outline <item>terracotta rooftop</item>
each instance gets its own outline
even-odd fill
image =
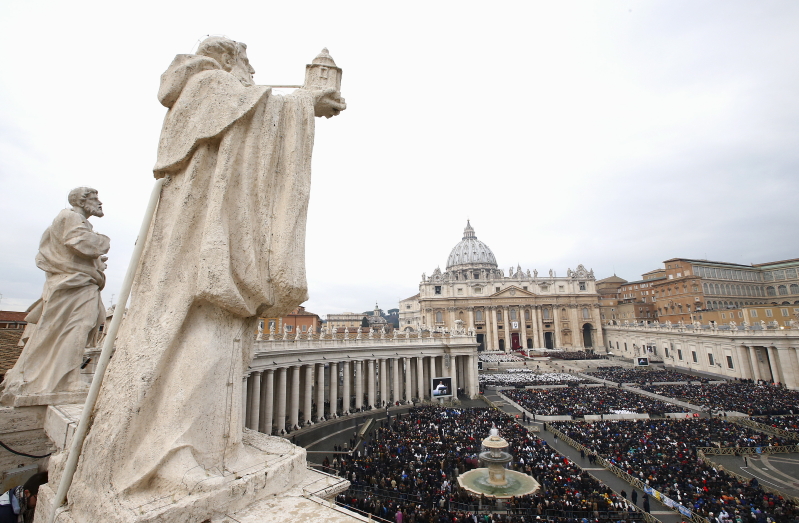
[[[24,329],[0,329],[0,375],[4,375],[7,371],[13,367],[22,351],[22,347],[17,346]]]
[[[28,312],[4,311],[0,311],[0,322],[24,322]]]

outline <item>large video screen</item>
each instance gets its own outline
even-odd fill
[[[453,385],[451,377],[436,377],[431,380],[431,398],[445,398],[453,396]]]
[[[649,365],[649,361],[648,357],[638,357],[637,360],[637,366],[647,366]]]

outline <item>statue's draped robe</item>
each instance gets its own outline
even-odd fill
[[[130,304],[94,413],[93,425],[87,439],[69,498],[76,521],[109,520],[106,502],[117,503],[116,492],[133,504],[174,493],[185,495],[208,470],[213,476],[235,467],[242,458],[242,378],[251,360],[256,318],[260,315],[282,316],[307,299],[304,259],[305,226],[310,186],[310,170],[314,128],[314,107],[310,93],[300,90],[286,96],[274,96],[266,86],[245,86],[210,58],[180,54],[162,77],[159,98],[169,109],[163,126],[154,176],[167,177],[131,294]]]
[[[35,264],[47,274],[41,299],[25,318],[36,327],[28,330],[29,337],[16,364],[5,376],[4,401],[12,401],[10,396],[33,396],[86,391],[88,386],[80,377],[80,368],[86,346],[93,346],[99,327],[106,317],[100,294],[105,284],[104,265],[99,258],[109,250],[110,241],[107,236],[93,232],[92,226],[84,216],[70,209],[61,211],[42,236]]]

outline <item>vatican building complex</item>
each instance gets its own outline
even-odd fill
[[[578,264],[576,270],[568,269],[565,276],[559,276],[551,269],[542,275],[536,270],[523,270],[518,266],[505,272],[499,268],[492,250],[478,239],[468,220],[461,241],[454,246],[448,258],[445,271],[436,268],[430,276],[423,274],[418,294],[400,302],[400,326],[401,330],[422,331],[428,330],[444,332],[463,327],[475,334],[479,350],[502,351],[530,348],[592,349],[604,346],[600,317],[600,304],[593,272]]]

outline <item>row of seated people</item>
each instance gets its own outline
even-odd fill
[[[768,516],[775,521],[792,521],[799,516],[799,508],[791,501],[766,492],[755,482],[751,484],[739,481],[722,470],[709,466],[699,460],[696,449],[700,447],[747,447],[785,444],[785,439],[769,435],[717,418],[692,418],[660,420],[608,420],[594,423],[582,422],[554,422],[550,425],[611,462],[621,469],[681,504],[705,517],[725,511],[740,516],[743,523],[765,521]]]
[[[774,415],[799,413],[799,392],[772,385],[748,383],[727,383],[714,385],[670,385],[644,386],[643,390],[667,397],[676,399],[709,409],[739,412],[750,415]]]
[[[613,387],[567,387],[569,388],[548,389],[504,390],[504,394],[531,413],[543,416],[558,416],[569,415],[574,416],[627,413],[634,413],[656,415],[672,412],[681,412],[683,409],[675,405],[627,390]]]
[[[554,359],[569,360],[592,360],[607,359],[606,355],[595,354],[595,353],[582,350],[577,351],[573,351],[551,352],[546,354]]]
[[[796,434],[799,438],[799,415],[783,415],[779,416],[773,416],[757,417],[749,418],[759,423],[784,430]]]
[[[352,483],[351,493],[367,490],[385,506],[410,507],[411,514],[403,513],[402,521],[450,521],[459,514],[477,511],[478,501],[458,486],[457,475],[478,466],[478,455],[481,450],[481,444],[493,426],[497,427],[501,436],[507,440],[514,458],[513,468],[534,477],[542,486],[535,493],[515,498],[509,502],[518,516],[514,521],[534,521],[536,517],[549,518],[567,518],[576,512],[590,518],[634,511],[628,503],[605,485],[594,479],[501,411],[483,408],[456,409],[426,406],[412,408],[410,412],[376,428],[370,438],[356,454],[334,459],[331,466]],[[492,503],[484,498],[483,507]]]
[[[708,383],[708,379],[690,375],[670,370],[648,370],[618,367],[612,369],[600,368],[586,373],[598,378],[618,383],[632,383],[643,384],[648,383],[681,382],[698,381],[704,383]]]
[[[523,358],[514,354],[502,353],[479,353],[479,360],[485,362],[493,363],[512,362],[521,362],[525,361]]]
[[[546,372],[548,373],[537,373],[530,371],[524,372],[481,374],[479,376],[479,381],[480,385],[502,386],[524,386],[547,385],[562,385],[572,383],[578,383],[586,381],[585,379],[571,374]]]

